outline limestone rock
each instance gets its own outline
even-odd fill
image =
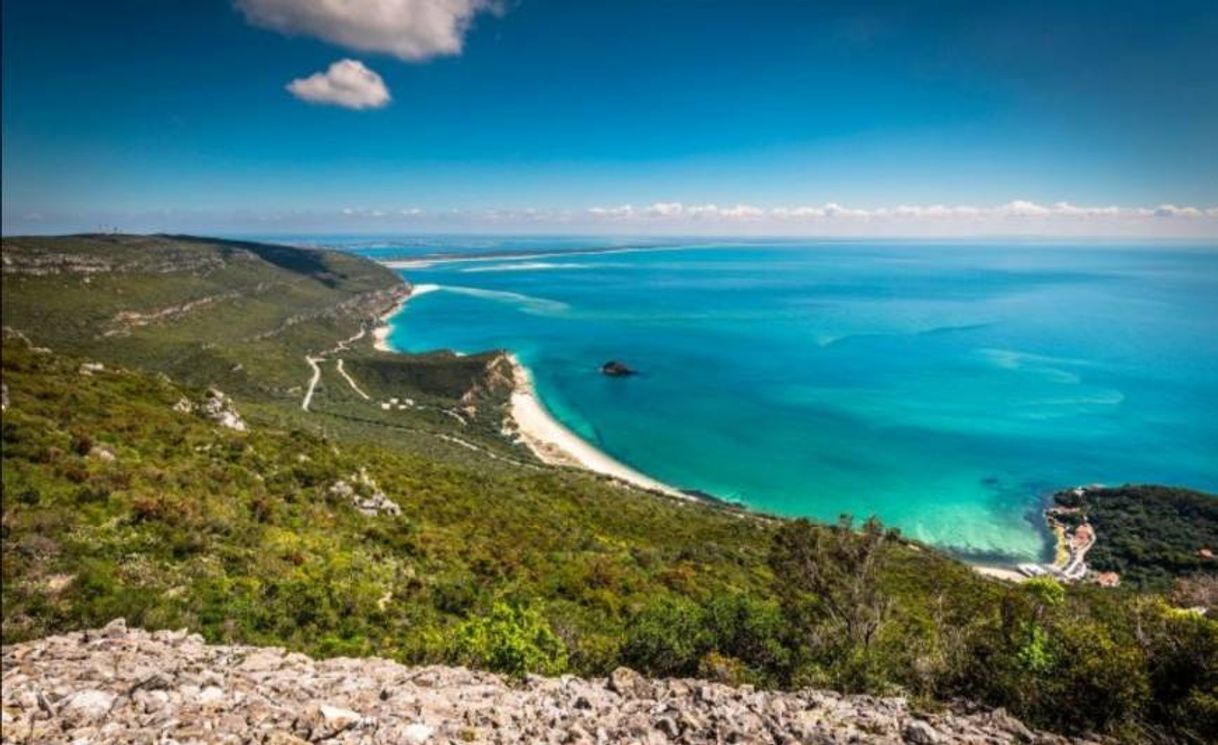
[[[937,732],[931,725],[924,721],[915,719],[907,721],[902,730],[902,736],[904,740],[912,745],[935,745],[941,741]]]
[[[636,672],[626,667],[619,667],[610,674],[608,688],[625,698],[646,698],[651,695],[651,687],[649,682],[642,676]]]
[[[248,427],[228,396],[218,389],[211,388],[202,402],[198,405],[197,409],[203,416],[216,422],[222,426],[238,431],[246,431]]]
[[[396,516],[402,514],[399,505],[388,497],[362,467],[358,473],[354,474],[347,480],[340,479],[329,488],[331,493],[352,503],[358,511],[367,516],[390,515]]]
[[[69,727],[95,723],[104,718],[109,712],[116,696],[111,693],[95,689],[84,689],[71,694],[64,702],[59,712],[60,716]]]
[[[821,690],[778,692],[693,680],[651,680],[627,668],[618,668],[606,679],[528,677],[521,682],[482,672],[438,666],[411,668],[377,658],[316,660],[280,648],[207,645],[197,633],[129,629],[120,618],[102,629],[52,637],[3,647],[3,742],[92,743],[103,745],[138,742],[245,743],[260,745],[350,744],[439,745],[451,743],[681,743],[692,745],[719,743],[839,744],[868,742],[946,745],[1028,743],[1063,745],[1079,741],[1031,731],[1004,711],[960,711],[921,716],[903,699],[845,695]]]
[[[116,458],[114,451],[109,446],[99,444],[91,447],[88,453],[88,457],[104,462],[113,462]]]

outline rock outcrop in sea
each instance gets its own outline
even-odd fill
[[[612,360],[605,363],[601,366],[601,370],[602,374],[612,377],[623,377],[637,374],[637,372],[620,361]]]
[[[652,680],[621,667],[607,679],[527,677],[523,682],[461,668],[406,666],[376,658],[315,660],[277,648],[207,645],[201,636],[183,631],[142,632],[118,620],[99,630],[73,633],[3,647],[3,743],[253,743],[291,745],[314,742],[386,744],[461,743],[936,743],[944,745],[1022,743],[1054,745],[1080,741],[1034,732],[1004,712],[921,713],[899,698],[848,696],[826,691],[770,692],[692,680]]]

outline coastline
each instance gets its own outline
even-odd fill
[[[515,356],[509,353],[507,357],[512,367],[512,386],[508,415],[515,427],[515,433],[536,457],[546,464],[579,468],[610,477],[638,488],[688,500],[694,497],[625,465],[598,449],[557,421],[545,408],[536,394],[530,374]],[[392,330],[391,318],[401,311],[412,298],[440,289],[439,285],[421,284],[410,286],[409,292],[379,317],[379,323],[372,333],[374,349],[382,352],[397,353],[387,342]]]
[[[516,427],[516,433],[537,458],[550,465],[577,467],[614,478],[645,490],[659,492],[689,501],[695,498],[677,489],[647,476],[609,456],[570,430],[551,415],[538,398],[529,372],[513,354],[507,354],[513,373],[513,388],[510,398],[509,414]]]
[[[419,295],[440,289],[437,285],[424,284],[420,285],[410,284],[408,288],[407,294],[397,301],[393,306],[378,317],[378,324],[372,333],[373,345],[377,351],[393,353],[397,351],[389,347],[388,338],[392,331],[391,318],[401,311],[410,300]]]
[[[697,500],[701,498],[650,477],[618,461],[594,446],[561,423],[546,409],[537,394],[530,373],[514,354],[506,353],[512,369],[512,391],[510,395],[508,416],[518,438],[539,460],[548,465],[579,468],[606,476],[640,489],[686,500]],[[380,352],[397,353],[387,342],[393,328],[390,321],[413,297],[440,289],[436,284],[411,285],[408,293],[379,317],[379,323],[372,333],[374,347]],[[988,578],[1016,582],[1023,582],[1028,577],[1013,568],[965,562],[973,571]]]

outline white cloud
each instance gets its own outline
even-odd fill
[[[646,214],[663,217],[675,217],[684,214],[684,208],[681,202],[656,202],[645,209]]]
[[[1202,210],[1192,207],[1181,207],[1171,204],[1164,204],[1154,209],[1153,214],[1157,217],[1181,217],[1194,218],[1203,216]]]
[[[794,219],[824,217],[824,209],[817,207],[803,206],[797,207],[777,207],[770,210],[771,215],[778,218],[790,218]]]
[[[1121,208],[1115,206],[1099,207],[1079,207],[1064,201],[1055,203],[1052,208],[1053,214],[1058,215],[1081,217],[1116,217],[1122,214]]]
[[[1022,200],[1014,200],[998,208],[998,213],[1012,216],[1023,217],[1039,217],[1049,215],[1052,211],[1048,208],[1030,201]]]
[[[358,51],[386,53],[404,60],[418,61],[438,56],[461,54],[464,37],[476,15],[484,11],[498,12],[500,5],[497,0],[236,0],[236,4],[250,23],[284,33],[312,36],[337,45]]]
[[[733,207],[727,208],[720,211],[722,216],[729,219],[745,219],[758,218],[764,215],[764,211],[754,206],[743,204],[738,204]]]
[[[380,108],[388,104],[391,99],[390,94],[380,75],[355,60],[345,59],[333,63],[326,71],[291,81],[285,88],[298,98],[311,103],[328,104],[354,109]]]
[[[1154,207],[1080,206],[1063,200],[1049,205],[1019,199],[995,206],[955,205],[899,205],[895,207],[860,208],[829,202],[819,206],[776,206],[768,209],[745,204],[722,208],[714,203],[690,204],[677,201],[655,202],[639,211],[627,205],[620,207],[591,207],[586,212],[594,218],[631,219],[637,217],[662,218],[668,223],[699,221],[726,223],[753,221],[760,225],[809,222],[827,225],[834,222],[879,226],[954,224],[964,228],[971,225],[1016,230],[1037,225],[1106,224],[1115,225],[1153,218],[1201,218],[1211,220],[1218,218],[1218,207],[1202,208],[1166,204]]]
[[[604,217],[619,218],[629,218],[635,216],[635,211],[632,205],[627,204],[616,207],[593,207],[588,210],[592,215]]]
[[[762,209],[748,204],[740,204],[730,207],[721,207],[712,203],[686,205],[680,202],[655,202],[643,210],[643,214],[654,217],[669,218],[683,218],[712,220],[719,219],[731,220],[757,218],[763,217],[767,212]],[[589,211],[595,214],[606,214],[606,208],[593,208]]]

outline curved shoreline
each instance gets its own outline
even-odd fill
[[[513,374],[513,390],[510,397],[509,413],[519,437],[539,460],[551,465],[578,467],[612,477],[649,491],[656,491],[683,499],[694,499],[690,495],[650,477],[618,461],[594,446],[562,424],[547,410],[537,394],[529,372],[515,355],[509,353],[507,357],[511,363]]]
[[[392,332],[393,328],[390,322],[393,316],[399,313],[411,299],[419,295],[439,289],[438,285],[423,284],[419,285],[409,284],[407,293],[390,308],[379,316],[378,323],[372,334],[374,348],[379,351],[393,353],[398,353],[388,344],[388,338]]]
[[[529,371],[513,353],[505,353],[512,367],[512,390],[509,401],[508,415],[517,437],[539,460],[548,465],[579,468],[612,478],[643,490],[686,500],[697,500],[695,496],[646,475],[618,461],[566,427],[548,411],[538,395]],[[380,316],[380,323],[372,333],[376,350],[392,353],[399,353],[389,345],[388,338],[392,330],[391,320],[415,296],[439,289],[437,285],[412,285],[409,294]],[[1016,582],[1025,581],[1027,577],[1011,567],[962,562],[979,574],[994,579]]]
[[[514,427],[514,433],[539,460],[549,465],[580,468],[616,479],[641,489],[683,499],[692,500],[693,496],[642,473],[616,460],[573,432],[559,421],[547,410],[537,394],[530,373],[514,354],[506,354],[512,368],[512,390],[509,401],[508,415]],[[391,318],[403,310],[412,297],[439,289],[436,285],[411,285],[409,293],[379,317],[379,323],[373,332],[374,346],[380,352],[399,353],[387,342],[393,328]]]

